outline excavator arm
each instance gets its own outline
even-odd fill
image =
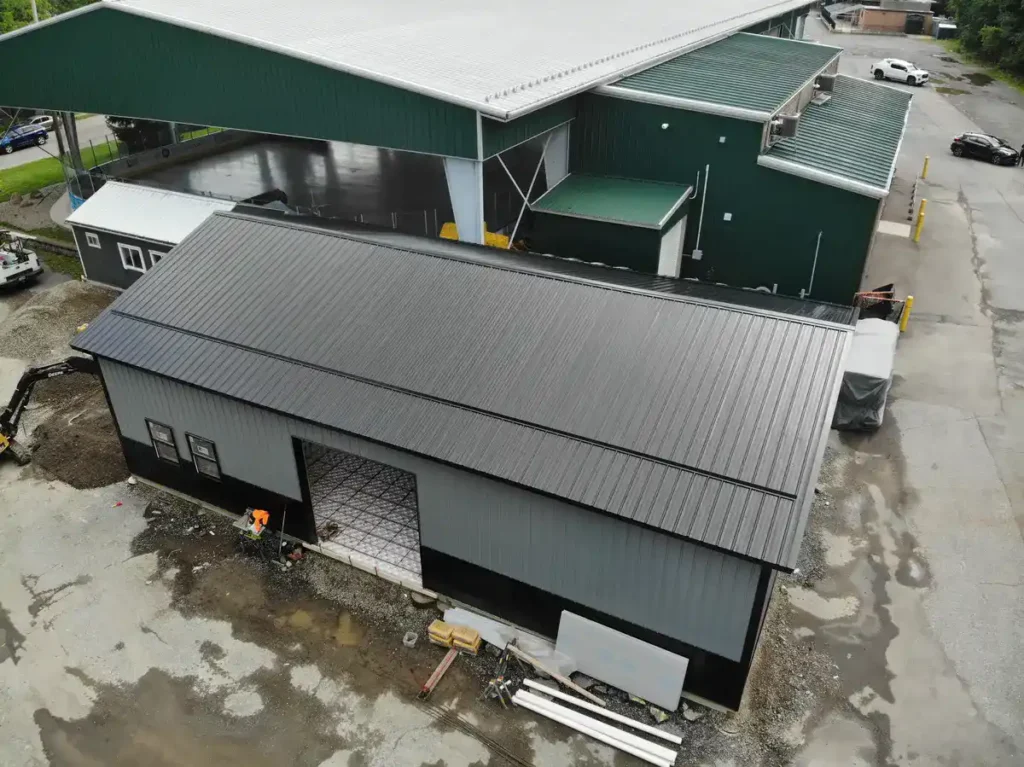
[[[29,462],[29,456],[18,449],[14,441],[20,419],[28,403],[35,384],[40,381],[73,373],[83,373],[95,375],[99,373],[98,365],[93,358],[73,356],[60,362],[28,368],[22,375],[9,402],[0,414],[0,456],[10,453],[18,463],[23,465]]]

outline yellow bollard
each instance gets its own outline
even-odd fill
[[[909,319],[912,309],[914,301],[914,296],[908,296],[905,302],[903,311],[901,315],[899,326],[901,333],[906,331]]]
[[[918,243],[922,232],[924,223],[927,203],[927,199],[922,199],[917,218],[913,238],[914,243]]]
[[[926,155],[924,159],[924,162],[921,174],[921,179],[926,179],[928,172],[930,160],[930,156]]]

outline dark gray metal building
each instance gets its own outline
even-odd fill
[[[684,283],[593,266],[454,243],[328,231],[266,217],[218,212],[180,244],[162,268],[124,294],[77,338],[74,348],[97,356],[130,469],[139,476],[237,513],[252,505],[269,508],[277,525],[287,507],[286,530],[337,556],[389,578],[447,595],[553,637],[563,608],[690,658],[685,691],[728,707],[739,704],[776,572],[795,567],[855,318],[854,310]]]
[[[233,202],[121,182],[108,181],[95,194],[68,217],[86,279],[116,288],[126,289],[151,269],[177,244],[214,212],[232,210]]]

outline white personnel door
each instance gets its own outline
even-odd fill
[[[683,242],[683,237],[687,219],[685,215],[662,237],[659,256],[658,275],[675,278],[680,277]]]

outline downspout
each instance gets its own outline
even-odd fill
[[[820,248],[820,244],[823,232],[819,231],[817,238],[809,284],[805,294],[803,291],[801,294],[801,298],[810,297],[813,289],[813,285],[816,271],[816,267],[819,255]]]
[[[700,249],[700,242],[702,231],[702,225],[705,211],[708,181],[710,170],[710,165],[708,164],[705,169],[704,176],[704,189],[701,198],[701,207],[698,225],[698,230],[695,244],[692,256],[694,260],[700,260],[702,256],[702,252]]]

